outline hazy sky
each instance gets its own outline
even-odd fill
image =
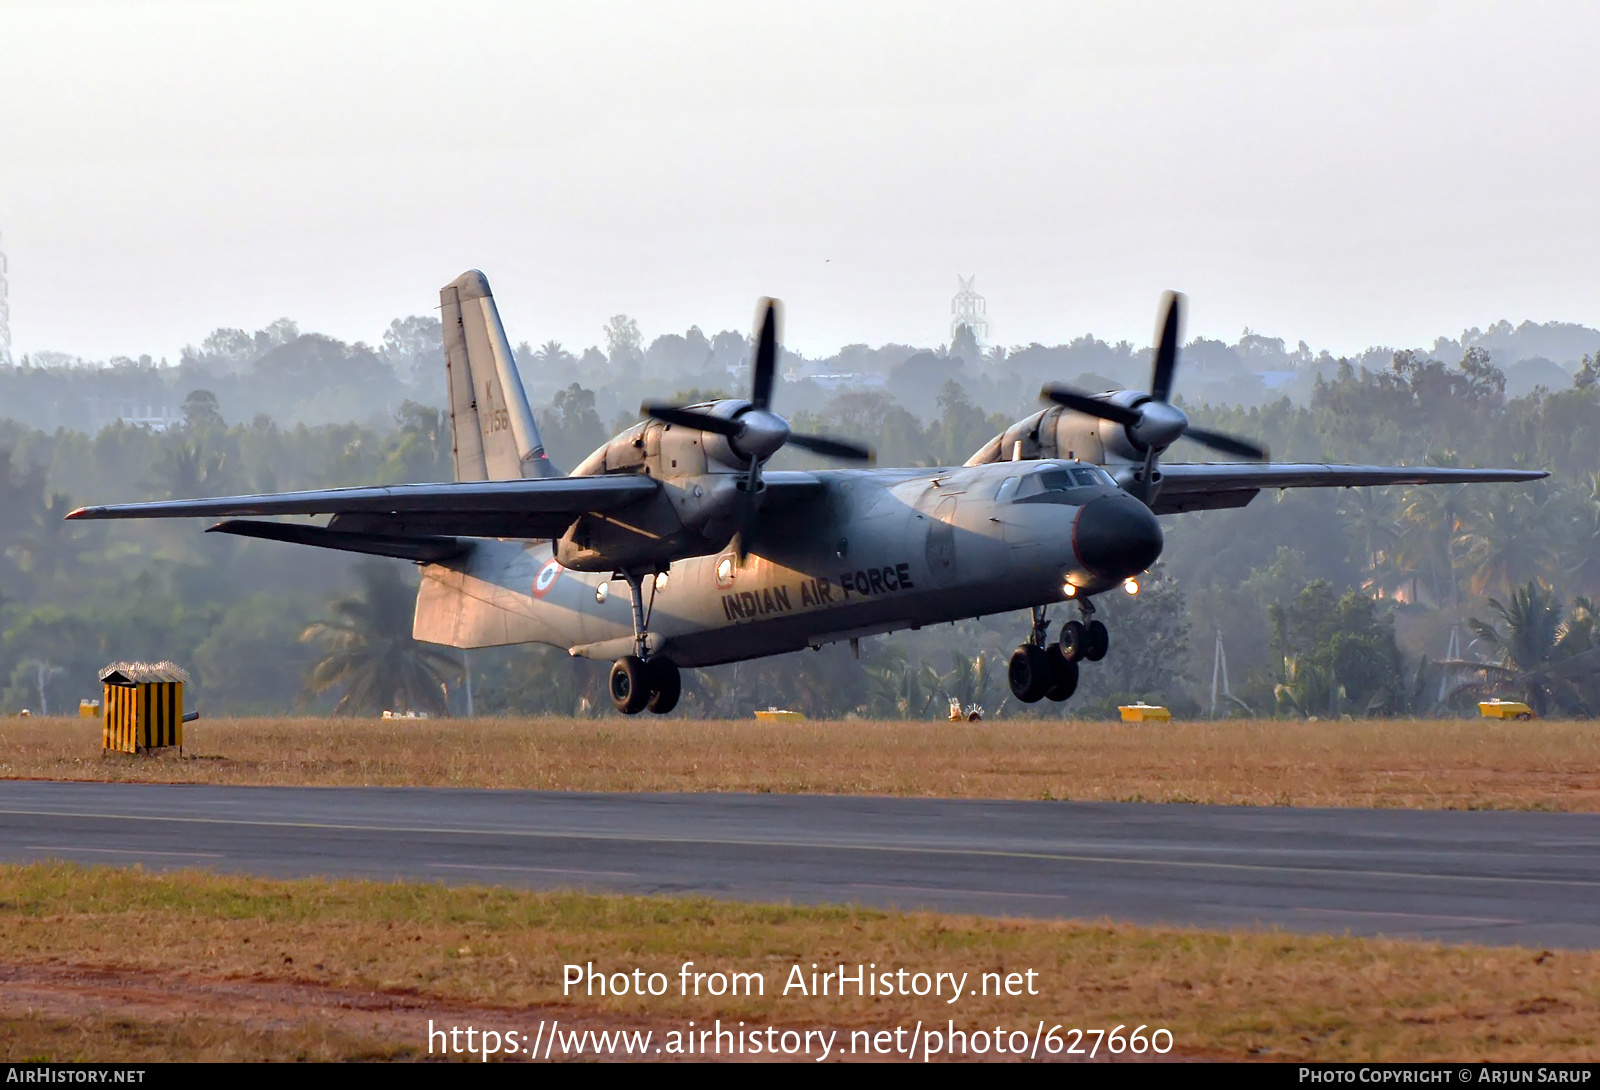
[[[1190,293],[1189,333],[1236,338],[1243,326],[1336,351],[1421,342],[1500,318],[1600,322],[1600,92],[1595,91],[1600,4],[1088,3],[351,3],[0,0],[0,246],[10,255],[13,349],[169,356],[221,324],[254,329],[283,314],[314,330],[375,343],[391,317],[436,308],[438,287],[472,265],[489,274],[513,340],[595,344],[609,314],[630,313],[646,333],[748,326],[759,294],[786,300],[788,343],[811,355],[853,342],[942,342],[958,273],[977,274],[1000,343],[1057,342],[1085,332],[1148,343],[1161,289]]]

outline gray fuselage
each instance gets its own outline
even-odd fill
[[[814,497],[763,514],[761,534],[742,564],[733,549],[673,562],[663,578],[645,580],[651,651],[684,667],[751,659],[858,637],[1065,601],[1069,584],[1076,595],[1092,595],[1148,568],[1161,550],[1161,531],[1154,516],[1095,466],[1069,461],[1015,461],[939,470],[837,470],[816,472],[823,485]],[[607,574],[562,568],[547,541],[483,540],[462,560],[424,566],[415,622],[416,638],[462,648],[538,642],[566,648],[573,654],[609,661],[631,652],[633,636],[628,589]]]

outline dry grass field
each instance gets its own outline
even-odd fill
[[[295,881],[38,864],[0,868],[0,1060],[77,1060],[426,1058],[426,1022],[532,1033],[545,1018],[572,1028],[646,1028],[658,1035],[715,1020],[785,1028],[883,1029],[916,1024],[965,1027],[1166,1027],[1174,1038],[1173,1058],[1571,1060],[1600,1058],[1600,955],[1264,933],[1217,934],[1100,924],[994,920],[858,909],[742,905],[715,901],[318,880]],[[782,996],[789,967],[814,963],[978,974],[1035,970],[1037,995],[964,999]],[[607,970],[660,970],[674,984],[661,998],[562,996],[562,965],[591,962]],[[766,995],[723,999],[679,997],[676,983],[684,960],[705,971],[761,971]]]
[[[187,756],[101,756],[98,720],[0,719],[0,777],[244,784],[431,785],[607,791],[721,791],[1182,802],[1263,805],[1600,810],[1600,723],[1563,721],[1401,720],[1308,723],[1253,720],[1159,724],[1006,720],[972,723],[857,721],[762,724],[753,720],[703,721],[646,717],[630,720],[549,718],[406,721],[301,718],[200,720],[187,726]]]

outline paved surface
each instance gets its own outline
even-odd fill
[[[1207,927],[1274,926],[1297,931],[1392,935],[1555,948],[1600,948],[1600,814],[1351,810],[719,794],[639,795],[388,788],[269,788],[0,781],[0,860],[59,858],[160,868],[196,866],[263,875],[362,876],[654,893],[697,893],[747,900],[863,903],[1025,917],[1098,918]]]

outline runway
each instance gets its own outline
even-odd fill
[[[636,795],[410,788],[289,788],[0,781],[0,861],[55,859],[153,868],[201,867],[267,876],[323,875],[628,892],[702,894],[729,899],[928,908],[996,916],[1096,919],[1215,928],[1261,927],[1557,948],[1600,948],[1600,814],[1314,809],[781,795],[677,794]]]

